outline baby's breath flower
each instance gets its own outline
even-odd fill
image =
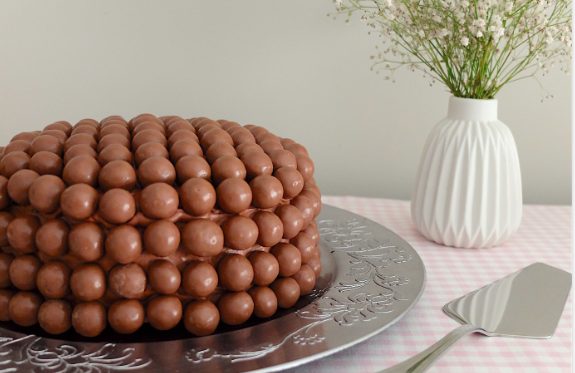
[[[431,83],[442,80],[450,91],[458,97],[491,98],[507,83],[540,71],[545,74],[554,61],[558,62],[562,71],[569,72],[572,41],[571,0],[473,0],[345,0],[333,0],[339,13],[350,17],[357,10],[361,18],[370,28],[375,28],[386,48],[379,49],[373,58],[375,71],[388,70],[392,77],[399,65],[405,65],[410,71],[421,70]]]

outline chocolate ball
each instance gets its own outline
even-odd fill
[[[115,160],[117,161],[112,161],[106,164],[101,170],[98,178],[100,187],[105,191],[115,188],[119,188],[131,191],[134,187],[137,181],[136,172],[131,164],[122,160]]]
[[[138,167],[144,161],[149,158],[156,157],[160,157],[164,158],[169,159],[169,155],[168,151],[162,144],[154,142],[150,142],[140,146],[134,155],[135,162]]]
[[[11,321],[11,319],[9,309],[9,303],[12,298],[16,293],[15,291],[7,289],[0,289],[0,321]]]
[[[285,149],[289,151],[296,156],[298,155],[302,155],[309,156],[309,154],[306,148],[299,144],[295,143],[293,144],[291,144],[285,147]]]
[[[167,295],[169,296],[164,296],[153,299],[148,305],[146,314],[149,322],[156,330],[167,330],[176,326],[182,318],[182,308],[181,301],[175,296]]]
[[[39,251],[49,256],[54,257],[64,254],[68,251],[68,237],[70,229],[68,225],[63,221],[59,219],[55,219],[47,221],[39,227],[36,233],[35,238],[36,245]]]
[[[47,332],[54,335],[61,334],[69,330],[72,325],[71,321],[72,317],[72,307],[69,302],[62,300],[48,300],[42,304],[38,312],[38,321],[41,327]]]
[[[64,151],[66,152],[74,146],[77,145],[85,145],[89,146],[94,149],[98,148],[97,147],[97,143],[93,136],[89,135],[90,134],[80,133],[82,134],[78,134],[70,136],[64,145]]]
[[[274,151],[282,149],[283,151],[283,147],[279,141],[275,140],[266,140],[266,141],[259,143],[259,144],[263,150],[267,155],[271,155]]]
[[[258,145],[254,143],[244,143],[239,145],[238,145],[235,150],[236,150],[237,154],[240,159],[246,154],[249,152],[253,151],[264,152],[262,148]],[[271,165],[271,161],[270,159],[270,163]],[[273,164],[271,167],[273,168]]]
[[[103,167],[108,163],[112,161],[118,160],[122,160],[131,163],[133,157],[131,151],[125,147],[119,144],[112,144],[107,147],[101,151],[98,155],[98,160],[99,164]]]
[[[281,167],[275,171],[274,176],[280,180],[284,189],[284,193],[283,198],[290,199],[295,197],[302,191],[304,184],[303,178],[299,172],[295,168],[291,167]]]
[[[0,210],[6,209],[11,203],[7,188],[8,183],[8,179],[4,176],[0,176]],[[5,245],[0,245],[3,246]]]
[[[0,251],[0,288],[6,288],[12,286],[12,282],[10,278],[10,274],[9,269],[14,257],[12,254],[2,253]]]
[[[27,153],[28,153],[30,146],[30,142],[29,142],[25,140],[17,140],[9,143],[5,148],[3,154],[6,155],[12,152],[17,151],[21,151]]]
[[[142,162],[138,169],[137,175],[141,186],[145,187],[151,184],[160,182],[168,184],[173,184],[176,178],[176,171],[173,164],[168,160],[162,157],[151,157]]]
[[[5,177],[9,178],[18,171],[24,169],[28,169],[31,157],[29,155],[23,152],[19,151],[15,151],[11,153],[4,156],[3,157],[0,162],[0,174]]]
[[[220,254],[223,249],[224,239],[223,231],[218,224],[210,220],[204,219],[194,219],[187,223],[182,230],[182,237],[185,248],[190,253],[199,256],[208,257]]]
[[[259,244],[266,247],[271,247],[280,242],[283,236],[283,225],[281,219],[276,215],[270,212],[263,211],[254,215],[252,219],[257,225],[259,234],[257,242]]]
[[[314,209],[314,218],[318,216],[321,211],[322,204],[321,199],[321,197],[314,192],[310,190],[303,190],[299,195],[307,198],[312,202]]]
[[[82,144],[78,144],[80,145],[75,145],[71,147],[65,152],[63,160],[65,165],[69,162],[74,158],[80,156],[89,156],[97,160],[98,154],[93,148],[88,145]],[[39,154],[43,153],[42,152],[35,154],[35,158]]]
[[[176,252],[179,246],[181,237],[178,227],[172,222],[165,220],[158,220],[147,226],[144,235],[145,246],[147,251],[152,254],[157,256],[164,257],[171,255]]]
[[[137,125],[133,128],[132,134],[135,136],[140,132],[144,131],[145,130],[155,130],[161,133],[165,136],[166,134],[164,127],[166,125],[150,121],[146,121],[148,122],[142,122]]]
[[[25,253],[31,253],[36,251],[35,238],[36,233],[41,224],[37,217],[30,215],[25,215],[14,218],[7,227],[7,237],[10,245],[15,249]]]
[[[59,299],[57,298],[62,298],[68,294],[70,290],[69,284],[72,270],[63,262],[55,261],[54,262],[46,263],[37,271],[36,282],[38,289],[45,297]]]
[[[270,132],[268,130],[262,127],[258,126],[254,126],[249,128],[246,125],[245,128],[248,128],[252,134],[257,138],[260,134],[266,133]]]
[[[72,325],[78,334],[87,337],[94,337],[100,334],[105,328],[107,324],[106,315],[106,310],[101,303],[95,301],[91,302],[77,304],[72,313]]]
[[[136,212],[136,204],[134,198],[131,193],[123,189],[116,188],[108,190],[101,198],[99,205],[99,213],[105,220],[113,224],[122,224],[127,222],[135,216]]]
[[[246,169],[242,161],[236,157],[227,155],[219,158],[212,164],[212,177],[213,181],[217,184],[221,183],[223,180],[231,178],[245,179],[246,175]]]
[[[263,251],[255,251],[250,254],[248,258],[253,268],[254,276],[253,282],[258,285],[262,285],[263,286],[268,285],[274,281],[279,274],[279,264],[275,256],[267,252]]]
[[[231,136],[235,146],[238,146],[244,143],[254,143],[256,142],[254,136],[248,131],[250,130],[243,129],[239,129],[241,130],[236,130]]]
[[[312,219],[312,223],[311,223],[305,228],[304,228],[303,232],[310,236],[313,240],[316,247],[319,243],[320,239],[319,233],[316,226],[313,225],[313,221],[314,222]]]
[[[313,203],[305,196],[299,195],[291,200],[290,204],[294,206],[299,210],[302,215],[303,219],[303,227],[307,227],[308,224],[313,220],[315,211]]]
[[[247,217],[237,215],[239,216],[233,216],[229,218],[223,223],[222,228],[224,234],[225,246],[237,250],[245,250],[255,245],[258,237],[258,228],[255,222],[251,219]]]
[[[255,150],[242,154],[241,159],[245,166],[247,171],[247,176],[249,180],[259,175],[271,175],[273,172],[273,164],[269,156],[262,152]]]
[[[204,215],[212,211],[216,202],[216,191],[210,182],[200,178],[193,178],[186,181],[180,188],[180,197],[184,210],[190,214],[197,216]]]
[[[309,182],[304,184],[303,191],[310,191],[314,192],[317,196],[321,198],[321,192],[319,188],[315,184],[315,180],[314,182],[313,180]]]
[[[71,186],[70,186],[61,194],[60,203],[63,213],[70,218],[78,220],[86,219],[94,214],[99,196],[97,191],[92,187],[86,184],[76,184]]]
[[[38,137],[38,134],[34,132],[23,132],[16,135],[12,138],[10,142],[12,142],[20,140],[24,140],[28,142],[30,142],[37,137]]]
[[[1,212],[0,213],[0,247],[8,246],[9,244],[7,233],[7,229],[9,224],[14,218],[12,214],[8,212],[3,211]]]
[[[131,263],[126,265],[119,265],[114,267],[110,272],[108,277],[109,285],[113,292],[122,297],[130,299],[136,299],[143,296],[146,286],[146,274],[142,268],[136,263]]]
[[[193,133],[191,131],[183,130],[179,130],[174,133],[169,137],[168,142],[168,146],[171,148],[173,145],[181,140],[192,140],[195,142],[199,145],[199,140],[197,136]]]
[[[152,114],[144,113],[146,114],[141,114],[130,120],[130,125],[132,129],[136,128],[139,124],[146,122],[154,122],[162,126],[164,122]]]
[[[290,277],[284,278],[279,278],[274,281],[270,286],[277,298],[278,302],[278,306],[282,308],[288,308],[292,307],[296,303],[300,296],[300,289],[297,281]]]
[[[231,156],[237,159],[237,153],[233,146],[225,142],[219,142],[212,145],[207,149],[206,154],[206,158],[209,163],[212,164],[218,159],[225,156]]]
[[[68,138],[68,137],[64,132],[56,130],[45,130],[41,132],[40,135],[47,135],[52,136],[58,139],[61,145],[64,146],[65,143]]]
[[[7,184],[7,190],[8,194],[13,201],[21,205],[25,206],[30,204],[29,197],[29,189],[31,185],[40,175],[36,172],[28,169],[24,169],[16,172],[9,180]]]
[[[183,272],[183,279],[182,284],[183,288],[186,293],[198,298],[201,297],[206,297],[213,293],[218,284],[218,274],[212,265],[206,262],[194,261],[187,265]]]
[[[279,274],[284,277],[288,277],[293,275],[298,272],[301,266],[301,256],[300,252],[294,245],[286,243],[279,243],[270,249],[270,253],[275,256],[279,264]]]
[[[70,287],[74,295],[83,301],[91,301],[96,300],[104,296],[106,289],[106,277],[104,272],[101,267],[96,264],[84,264],[74,269],[70,279]]]
[[[231,134],[233,129],[243,129],[243,127],[239,124],[237,122],[222,120],[218,120],[218,124],[219,122],[221,124],[221,128],[225,130],[229,133]]]
[[[219,324],[220,316],[218,309],[212,302],[206,300],[202,301],[191,302],[186,308],[183,319],[185,328],[191,333],[197,336],[205,336],[214,332]]]
[[[195,127],[196,131],[196,135],[201,139],[207,132],[213,129],[220,129],[222,125],[214,121],[210,120],[199,124]]]
[[[137,151],[140,146],[146,143],[153,142],[161,143],[164,147],[167,146],[167,141],[165,135],[158,131],[153,129],[147,129],[143,130],[135,135],[132,140],[132,150]]]
[[[182,184],[188,180],[194,178],[199,178],[207,180],[211,179],[211,169],[209,165],[204,158],[194,155],[190,155],[182,158],[177,162],[176,167],[177,178],[179,183]]]
[[[68,244],[71,254],[80,259],[87,262],[92,262],[101,258],[104,253],[104,235],[101,228],[97,224],[90,222],[84,222],[77,225],[73,226],[68,236]]]
[[[210,130],[206,132],[201,137],[200,143],[203,149],[208,149],[212,144],[219,142],[226,142],[233,146],[234,143],[230,135],[225,131],[219,128],[215,128]]]
[[[62,179],[69,185],[83,183],[92,186],[96,186],[98,181],[98,175],[101,168],[97,160],[87,155],[83,155],[72,158],[64,167]]]
[[[219,278],[219,283],[229,290],[238,291],[246,290],[251,284],[254,277],[254,272],[250,261],[242,255],[236,254],[229,254],[220,259],[217,265],[217,270]]]
[[[98,152],[100,152],[107,147],[113,144],[118,144],[130,149],[130,147],[131,143],[129,139],[123,135],[119,134],[110,134],[101,139],[97,147]]]
[[[57,138],[47,135],[40,135],[33,140],[30,144],[30,149],[29,147],[28,153],[32,156],[37,153],[41,151],[48,151],[56,154],[61,157],[62,153],[62,146]]]
[[[179,130],[182,130],[195,131],[191,124],[185,120],[182,119],[171,123],[169,126],[167,132],[166,130],[166,135],[169,137]]]
[[[59,177],[52,175],[43,175],[34,180],[29,189],[29,200],[32,207],[41,212],[50,214],[56,211],[60,205],[60,198],[66,187],[63,181]]]
[[[254,310],[254,302],[248,293],[244,291],[239,292],[234,292],[226,293],[219,298],[217,306],[220,313],[221,321],[229,325],[238,325],[243,323],[250,318]]]
[[[307,156],[301,154],[296,156],[297,165],[297,169],[300,174],[302,175],[304,182],[306,182],[310,181],[313,176],[315,169],[313,161]]]
[[[320,258],[316,255],[315,255],[305,264],[308,266],[314,271],[316,278],[320,276],[322,270],[322,266]]]
[[[303,232],[299,232],[295,237],[290,240],[290,243],[294,245],[300,252],[301,256],[301,263],[307,263],[315,253],[315,248],[316,246],[313,239],[310,236]]]
[[[198,143],[191,139],[183,139],[171,145],[170,152],[170,158],[173,163],[177,163],[180,159],[186,156],[193,155],[197,155],[199,156],[204,155],[202,149]]]
[[[266,133],[262,133],[256,136],[257,143],[260,144],[263,142],[268,141],[275,141],[279,143],[280,141],[280,139],[275,135],[269,132],[264,132]]]
[[[252,198],[252,193],[250,187],[246,181],[235,178],[230,178],[222,181],[217,188],[217,202],[220,208],[226,212],[230,213],[237,214],[245,210],[250,206]]]
[[[96,139],[98,138],[98,130],[95,126],[82,123],[82,125],[75,127],[71,133],[71,136],[78,134],[86,134],[90,135]]]
[[[57,130],[62,132],[66,134],[66,135],[70,135],[71,133],[72,128],[70,125],[69,129],[65,124],[58,122],[54,122],[56,123],[53,123],[44,127],[44,131],[51,130]]]
[[[252,298],[254,305],[254,316],[261,318],[267,318],[273,316],[277,310],[278,304],[277,298],[275,294],[269,287],[265,286],[255,286],[250,289],[248,293]]]
[[[127,128],[123,125],[119,124],[111,124],[109,125],[103,126],[99,134],[99,139],[102,139],[108,135],[115,134],[121,135],[128,139],[132,139],[130,133]]]
[[[48,174],[58,176],[62,175],[63,165],[62,158],[52,152],[42,151],[37,153],[30,159],[29,168],[34,171],[41,175],[45,175]]]
[[[163,219],[168,218],[174,215],[178,209],[179,201],[178,192],[171,186],[165,183],[156,183],[148,186],[143,189],[140,196],[140,209],[147,217],[155,219]]]
[[[108,311],[107,319],[111,327],[117,332],[121,334],[129,334],[138,330],[143,324],[145,316],[145,312],[141,303],[136,300],[119,300],[114,302]]]
[[[291,205],[281,205],[276,208],[275,213],[280,219],[283,225],[283,238],[290,239],[296,236],[301,230],[303,226],[303,217],[300,211],[295,207]]]
[[[308,294],[312,291],[315,286],[316,279],[315,272],[307,265],[303,264],[300,269],[296,274],[292,276],[299,286],[300,290],[300,296]]]
[[[180,286],[181,282],[181,275],[177,267],[171,262],[167,260],[155,260],[150,266],[148,270],[148,275],[150,284],[154,289],[163,294],[172,294],[176,292]]]
[[[127,264],[136,261],[142,252],[142,242],[140,232],[132,226],[128,225],[121,225],[110,230],[107,235],[105,243],[106,253],[115,261],[122,264]]]
[[[31,292],[18,292],[10,299],[9,306],[9,314],[12,321],[17,324],[24,327],[35,325],[38,321],[38,313],[43,301],[42,297],[39,294]]]
[[[281,201],[284,193],[282,184],[278,179],[270,175],[259,175],[250,182],[250,186],[252,191],[252,202],[254,206],[265,209],[277,206]]]

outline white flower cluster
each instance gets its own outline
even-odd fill
[[[372,28],[378,29],[388,47],[381,52],[377,64],[383,64],[384,68],[392,72],[400,66],[406,65],[412,70],[418,69],[435,79],[443,81],[453,93],[462,97],[490,98],[505,84],[517,79],[523,73],[531,75],[549,61],[556,59],[568,66],[571,55],[572,36],[571,7],[570,0],[335,0],[339,13],[351,14],[356,11],[362,12],[362,16]]]

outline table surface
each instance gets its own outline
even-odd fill
[[[488,249],[459,249],[447,247],[428,241],[418,232],[410,217],[410,205],[408,201],[368,198],[323,196],[322,201],[327,204],[350,211],[370,219],[392,230],[408,242],[420,255],[426,267],[427,275],[426,287],[420,300],[404,318],[379,334],[355,346],[325,358],[288,371],[292,373],[307,372],[375,372],[400,362],[427,348],[460,324],[443,314],[442,307],[448,302],[536,262],[542,262],[572,272],[571,219],[571,206],[524,205],[522,223],[515,235],[502,245]],[[572,301],[570,295],[554,336],[549,339],[533,339],[488,337],[475,333],[462,339],[435,363],[428,371],[445,373],[458,372],[474,373],[521,372],[571,372],[572,348]]]

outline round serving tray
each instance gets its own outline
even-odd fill
[[[405,241],[385,227],[347,211],[325,205],[317,220],[320,233],[323,271],[312,294],[302,298],[292,309],[280,311],[273,319],[264,321],[251,320],[251,326],[233,330],[224,328],[207,337],[190,338],[188,333],[161,334],[159,343],[152,330],[140,335],[137,341],[126,339],[113,333],[105,334],[96,343],[79,338],[58,339],[45,336],[37,328],[35,334],[23,334],[21,329],[10,327],[6,322],[0,325],[0,373],[26,371],[59,372],[172,372],[178,371],[209,372],[242,372],[246,371],[269,372],[287,369],[329,355],[367,339],[393,324],[406,314],[420,298],[425,284],[425,268],[417,252]]]

